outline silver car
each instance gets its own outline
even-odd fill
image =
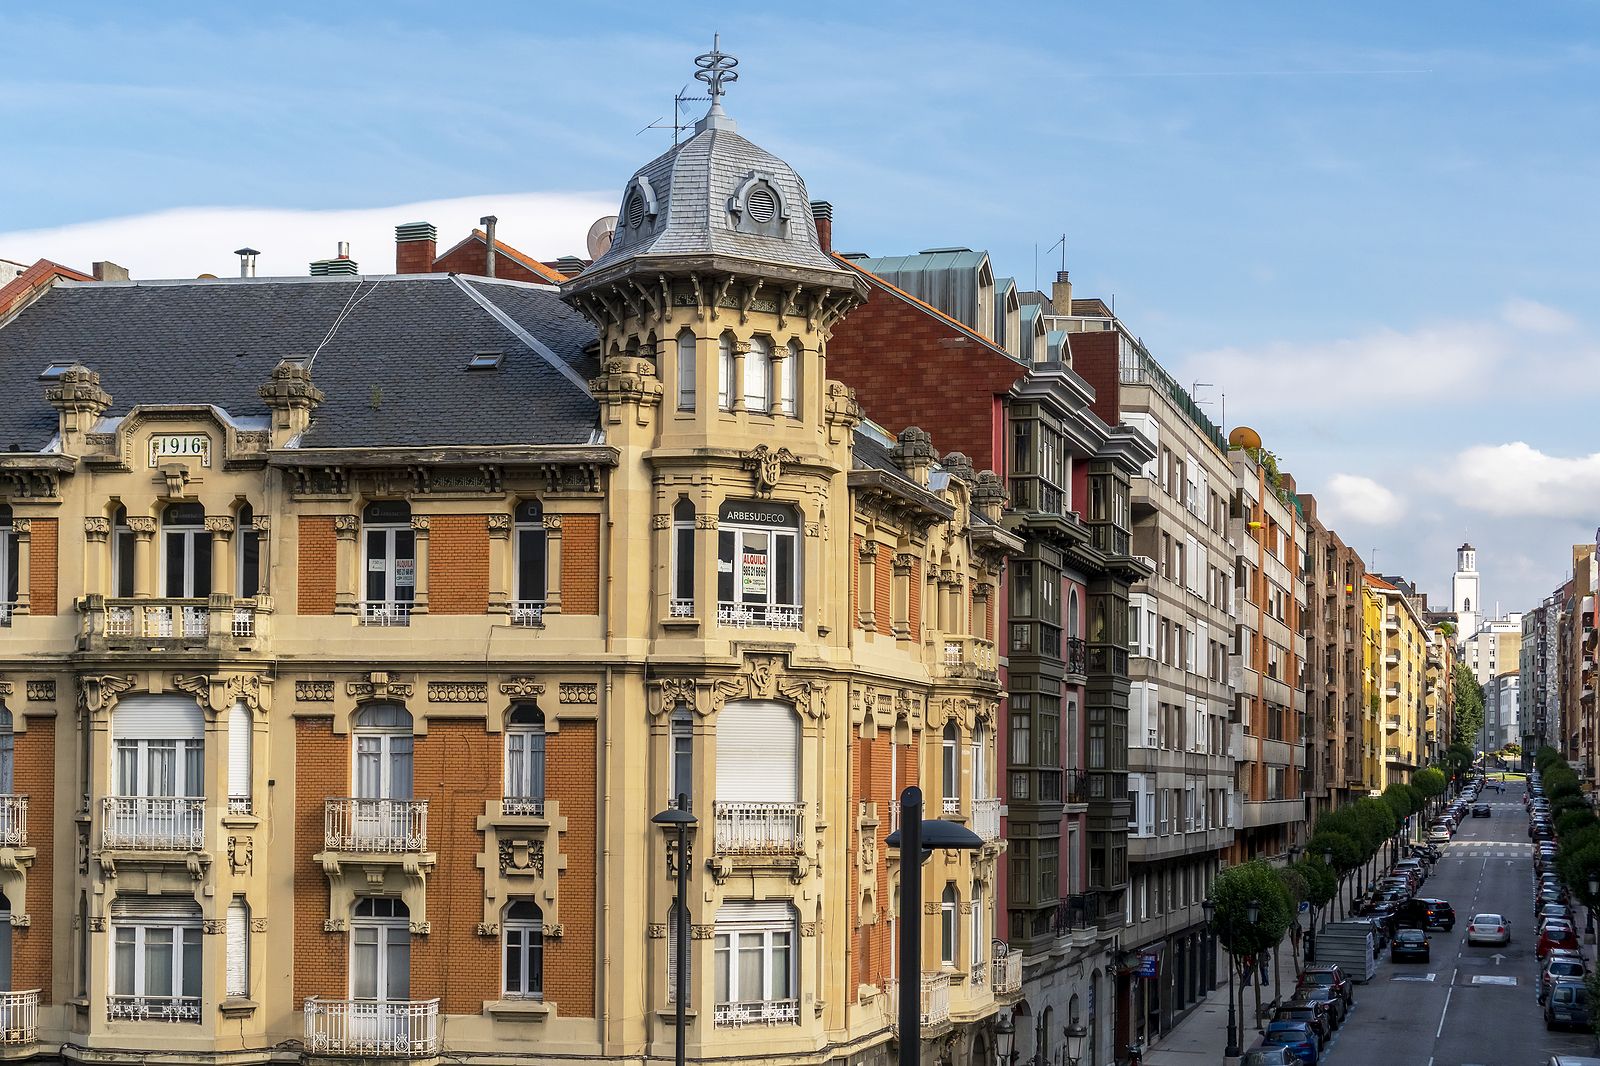
[[[1508,923],[1503,915],[1495,913],[1482,913],[1473,916],[1467,927],[1466,943],[1473,944],[1508,945],[1511,941]]]

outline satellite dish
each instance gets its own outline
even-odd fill
[[[217,275],[209,273],[203,273],[197,276],[197,280],[217,280]]]
[[[591,260],[597,260],[603,256],[610,247],[618,225],[618,216],[610,215],[596,220],[589,228],[586,239],[587,247]]]
[[[1259,449],[1262,445],[1261,437],[1257,432],[1247,426],[1239,426],[1232,431],[1228,438],[1229,446],[1246,449]]]

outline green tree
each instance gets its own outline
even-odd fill
[[[1331,856],[1333,869],[1341,873],[1354,869],[1360,865],[1364,857],[1358,845],[1347,834],[1329,829],[1322,829],[1320,820],[1317,829],[1308,844],[1308,853],[1319,860],[1325,852]]]
[[[1378,797],[1367,796],[1357,801],[1352,807],[1361,826],[1364,853],[1369,856],[1377,852],[1390,837],[1394,835],[1399,826],[1399,821],[1388,804]]]
[[[1484,723],[1484,705],[1482,689],[1472,671],[1463,662],[1454,665],[1453,682],[1455,693],[1455,712],[1453,740],[1471,746],[1475,744]]]
[[[1214,919],[1218,937],[1226,950],[1236,957],[1250,956],[1268,950],[1282,939],[1293,916],[1293,905],[1279,873],[1264,861],[1255,860],[1225,869],[1214,880],[1213,899],[1216,905]],[[1247,910],[1252,901],[1259,907],[1257,922],[1249,922]]]
[[[1436,767],[1427,767],[1415,773],[1411,784],[1427,798],[1432,799],[1443,794],[1446,787],[1446,779],[1444,773]]]
[[[1564,840],[1568,837],[1583,830],[1600,824],[1600,820],[1587,808],[1566,810],[1555,816],[1554,825],[1558,838]]]
[[[1337,895],[1338,883],[1334,871],[1321,861],[1320,853],[1313,848],[1309,852],[1314,857],[1301,860],[1295,865],[1295,869],[1304,885],[1303,898],[1314,906],[1320,908],[1325,906]]]
[[[1382,799],[1388,804],[1398,820],[1402,820],[1421,809],[1414,804],[1413,795],[1415,790],[1405,783],[1395,782],[1387,787],[1382,794]]]

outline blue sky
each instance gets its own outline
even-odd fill
[[[196,20],[193,5],[78,3],[56,12],[10,8],[0,15],[0,100],[7,102],[0,181],[0,258],[114,259],[146,277],[229,271],[233,246],[262,248],[264,271],[296,273],[354,233],[367,269],[386,269],[389,227],[426,209],[449,240],[486,209],[500,214],[506,238],[545,258],[580,250],[588,221],[610,208],[630,171],[671,142],[667,132],[639,128],[665,115],[715,29],[742,64],[727,105],[744,133],[790,161],[836,209],[836,245],[881,255],[955,243],[988,249],[1003,274],[1047,282],[1060,260],[1043,252],[1064,231],[1077,293],[1104,295],[1180,379],[1220,382],[1230,424],[1253,424],[1354,545],[1442,598],[1457,542],[1478,545],[1487,602],[1520,609],[1564,577],[1568,547],[1600,525],[1600,449],[1585,428],[1596,405],[1595,251],[1600,10],[1590,3],[1421,3],[857,4],[678,6],[392,3],[226,8]]]

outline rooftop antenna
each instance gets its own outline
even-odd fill
[[[1061,250],[1061,270],[1066,271],[1066,239],[1067,235],[1063,232],[1060,236],[1057,242],[1055,242],[1045,250],[1047,254],[1059,246]],[[1037,273],[1037,264],[1036,266],[1036,275]]]
[[[682,131],[693,127],[693,123],[683,123],[681,115],[683,105],[687,102],[710,102],[710,96],[688,95],[688,88],[687,84],[674,95],[674,115],[669,127],[662,116],[637,132],[642,133],[649,129],[672,128],[675,147],[679,142],[679,136]]]

